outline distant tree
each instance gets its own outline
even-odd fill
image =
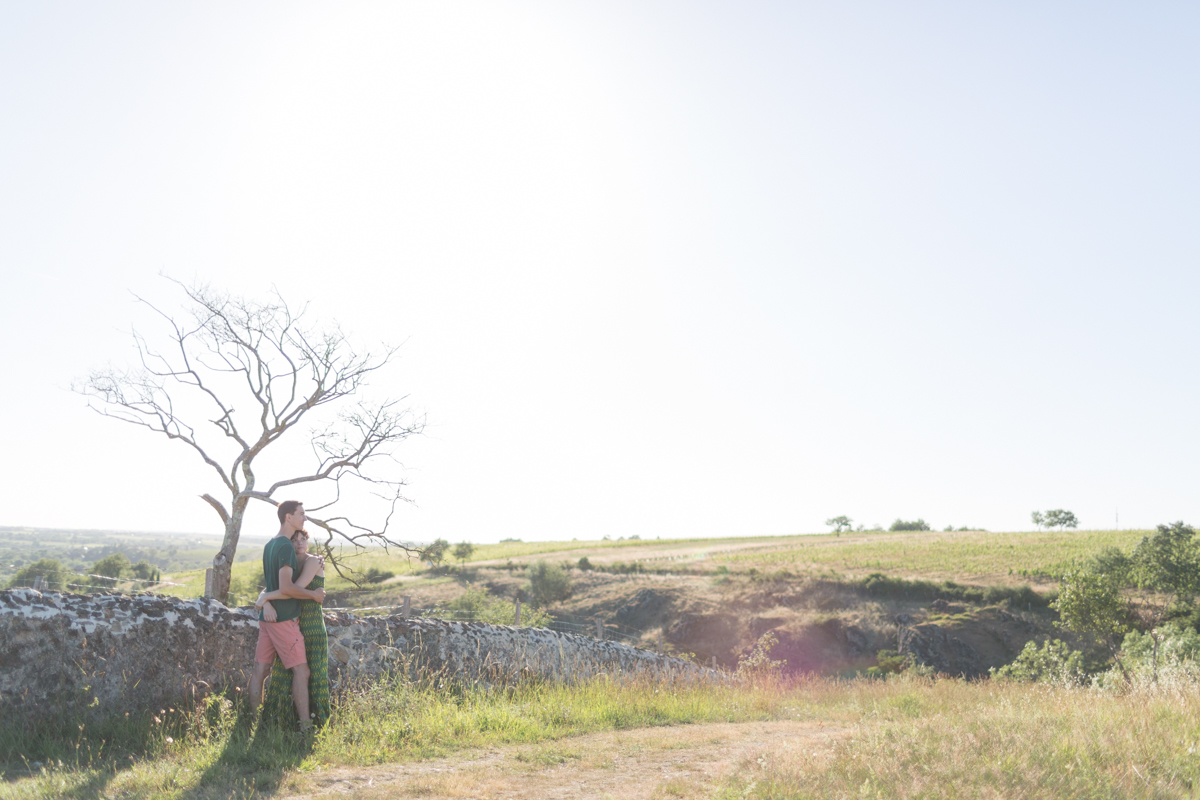
[[[100,587],[113,587],[124,576],[131,571],[131,561],[122,553],[116,553],[105,557],[94,563],[91,568],[92,576],[103,576],[92,578],[93,583]]]
[[[337,325],[309,325],[305,306],[291,306],[278,294],[263,301],[232,296],[201,284],[185,285],[176,281],[184,296],[180,313],[167,312],[139,298],[162,320],[161,334],[152,340],[133,332],[138,359],[137,367],[95,370],[74,386],[100,414],[143,428],[189,447],[217,480],[225,501],[206,493],[199,496],[215,510],[225,531],[222,546],[213,560],[215,597],[225,603],[246,508],[252,500],[277,505],[276,493],[311,484],[331,487],[336,498],[344,498],[355,484],[384,499],[387,513],[380,528],[319,512],[331,505],[307,507],[308,523],[327,532],[323,551],[336,569],[340,556],[328,545],[335,535],[359,548],[366,542],[396,546],[410,553],[416,550],[390,537],[387,522],[402,496],[403,480],[377,467],[392,460],[399,443],[422,430],[424,422],[402,407],[403,397],[367,403],[359,394],[368,380],[394,357],[394,347],[371,352],[351,343]],[[296,466],[295,461],[263,463],[279,451],[274,442],[311,422],[316,423],[307,436],[314,458],[309,466],[261,480],[273,464]],[[334,404],[342,407],[339,414],[327,413]]]
[[[1033,511],[1031,515],[1031,519],[1038,529],[1040,531],[1045,524],[1045,517],[1040,511]]]
[[[68,575],[64,571],[61,563],[56,559],[46,559],[39,560],[19,570],[8,584],[10,588],[23,587],[32,587],[36,578],[42,578],[42,587],[54,591],[62,591],[66,589]]]
[[[1078,527],[1078,521],[1076,517],[1072,512],[1060,509],[1046,511],[1044,518],[1044,523],[1046,527],[1052,529],[1057,528],[1064,529],[1069,528],[1073,529]]]
[[[853,528],[853,521],[848,517],[843,515],[827,519],[824,524],[833,528],[833,532],[838,533],[845,531],[851,531]]]
[[[471,557],[475,549],[474,545],[466,541],[464,541],[454,546],[453,551],[454,556],[461,564]]]
[[[130,569],[130,573],[132,577],[149,584],[154,584],[160,582],[161,578],[161,573],[155,566],[146,560],[142,560],[135,564]]]
[[[569,598],[573,590],[571,579],[561,566],[549,563],[543,560],[538,560],[529,566],[527,574],[530,582],[530,599],[536,607],[543,608],[553,603]]]
[[[915,521],[907,522],[900,519],[896,519],[889,528],[889,531],[927,531],[931,530],[930,526],[924,520],[919,518]]]
[[[450,543],[440,537],[432,543],[420,550],[420,559],[431,562],[435,567],[441,564],[450,548]]]

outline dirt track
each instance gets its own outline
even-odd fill
[[[778,752],[802,750],[819,756],[829,751],[834,742],[849,735],[849,729],[806,722],[777,721],[760,723],[688,725],[598,733],[535,745],[521,745],[477,751],[437,760],[359,768],[334,768],[295,777],[280,795],[292,799],[324,797],[390,798],[395,797],[499,798],[522,800],[602,798],[711,797],[722,778],[735,770],[741,774],[753,773],[760,758],[773,759]]]

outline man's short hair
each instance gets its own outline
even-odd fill
[[[279,504],[277,511],[279,521],[281,525],[285,523],[285,518],[289,515],[293,514],[302,505],[302,501],[289,500]]]

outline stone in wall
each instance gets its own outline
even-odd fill
[[[144,595],[80,595],[19,589],[0,591],[0,717],[7,721],[158,708],[229,685],[246,685],[251,670],[258,625],[251,609],[229,609],[212,599],[184,599]],[[556,681],[583,680],[600,674],[660,676],[675,679],[708,679],[717,675],[693,663],[612,642],[536,628],[517,628],[419,618],[359,617],[342,610],[325,613],[330,647],[330,675],[335,688],[352,681],[371,680],[393,673],[441,672],[460,680],[501,683],[533,676]]]

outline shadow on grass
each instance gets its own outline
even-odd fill
[[[192,787],[180,795],[188,800],[208,800],[212,798],[248,798],[276,795],[287,772],[296,768],[311,752],[313,745],[312,735],[305,735],[267,723],[262,725],[250,736],[251,719],[246,711],[239,715],[235,730],[227,739],[219,755],[214,759]]]
[[[20,781],[32,779],[40,785],[41,794],[73,800],[100,800],[111,795],[110,784],[130,769],[136,759],[139,765],[153,764],[161,752],[164,728],[127,719],[119,722],[100,723],[85,730],[61,722],[22,732],[11,730],[0,733],[0,754],[4,755],[0,797],[17,797],[12,792],[38,791],[32,787],[20,787]],[[225,718],[225,730],[218,754],[204,758],[208,765],[198,777],[192,772],[183,786],[174,785],[171,757],[160,763],[168,764],[166,775],[150,773],[138,779],[142,785],[132,789],[132,794],[155,793],[155,783],[171,784],[181,797],[191,799],[264,797],[277,793],[287,772],[296,768],[312,751],[313,738],[267,723],[252,731],[253,714],[241,707]],[[54,788],[55,773],[61,769],[66,785]],[[43,776],[42,764],[51,772]],[[183,731],[172,731],[182,738]]]

